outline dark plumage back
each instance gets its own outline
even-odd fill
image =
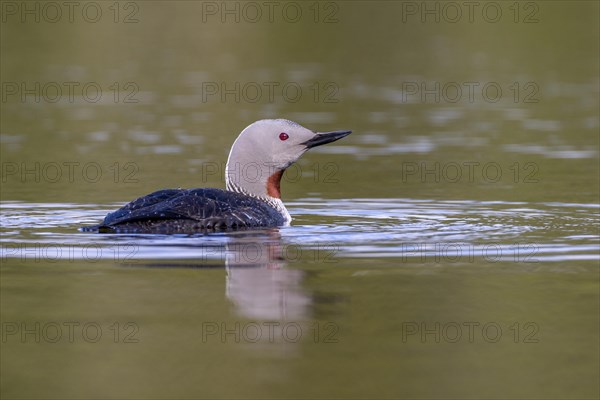
[[[209,231],[218,231],[236,229],[279,226],[285,223],[284,218],[278,210],[266,202],[244,194],[211,188],[199,189],[171,189],[161,190],[139,198],[127,204],[121,208],[107,215],[102,224],[81,229],[85,232],[138,233],[193,233]]]

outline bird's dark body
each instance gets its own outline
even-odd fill
[[[244,194],[213,188],[202,188],[198,189],[169,189],[157,191],[132,201],[121,208],[107,215],[101,225],[82,228],[86,232],[119,233],[193,233],[211,231],[220,231],[264,227],[274,227],[284,225],[286,221],[283,215],[275,208],[266,202]]]

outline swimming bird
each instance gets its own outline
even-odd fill
[[[160,190],[139,198],[108,214],[100,225],[81,228],[85,232],[114,233],[190,233],[290,225],[291,218],[281,199],[280,182],[284,171],[295,162],[309,149],[336,141],[350,134],[350,130],[344,130],[320,133],[312,131],[294,122],[283,119],[266,119],[254,122],[243,130],[232,145],[225,170],[226,190],[214,188],[180,189],[170,189]]]

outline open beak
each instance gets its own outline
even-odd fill
[[[328,132],[322,133],[318,133],[312,138],[301,144],[306,145],[307,149],[326,144],[336,141],[350,134],[353,131],[347,130],[341,130],[339,131]]]

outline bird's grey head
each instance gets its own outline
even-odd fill
[[[283,119],[261,120],[253,123],[243,130],[234,143],[230,152],[226,168],[226,181],[227,189],[265,198],[280,199],[280,180],[286,168],[295,162],[310,148],[335,141],[348,135],[352,131],[340,131],[320,133],[314,132],[294,122]]]

